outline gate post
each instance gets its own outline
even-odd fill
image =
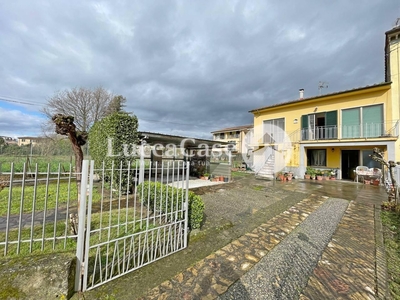
[[[82,165],[81,188],[79,192],[80,194],[80,201],[78,210],[79,214],[78,219],[78,234],[77,238],[76,259],[75,287],[75,291],[82,291],[82,278],[84,270],[84,259],[85,235],[85,231],[86,223],[85,225],[87,194],[88,184],[89,160],[83,160]]]

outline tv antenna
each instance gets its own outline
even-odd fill
[[[322,89],[324,88],[328,88],[328,82],[325,82],[319,81],[318,87],[319,95],[323,94],[322,93]]]

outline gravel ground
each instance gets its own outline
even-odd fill
[[[268,254],[237,282],[230,287],[226,293],[218,298],[219,300],[239,299],[243,300],[250,299],[261,299],[270,300],[280,299],[285,300],[298,299],[302,290],[307,284],[308,279],[322,254],[323,251],[330,240],[347,207],[349,202],[345,200],[330,198],[323,204]]]

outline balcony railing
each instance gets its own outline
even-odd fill
[[[300,141],[317,140],[348,139],[361,138],[375,138],[394,137],[398,137],[399,133],[399,121],[393,121],[395,122],[371,123],[367,123],[360,125],[343,125],[340,127],[335,125],[331,126],[318,126],[313,129],[304,128],[300,130]],[[293,138],[297,138],[297,133],[290,136]]]

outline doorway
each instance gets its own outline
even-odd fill
[[[342,179],[349,179],[354,180],[354,171],[359,164],[359,157],[360,151],[358,150],[342,150],[341,153],[342,162],[341,166],[342,172]]]

